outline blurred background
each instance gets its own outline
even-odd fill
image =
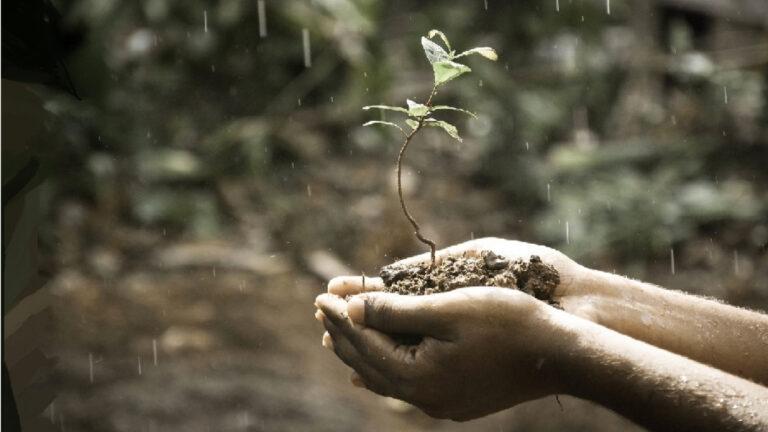
[[[468,60],[474,72],[447,85],[437,101],[478,112],[477,121],[449,115],[465,139],[460,145],[437,131],[425,131],[409,149],[404,180],[409,207],[440,247],[482,236],[498,236],[553,246],[585,265],[764,311],[768,310],[768,4],[761,0],[557,0],[537,1],[231,0],[218,2],[197,0],[75,0],[56,3],[65,26],[82,36],[66,62],[70,92],[39,88],[48,136],[40,148],[49,169],[37,189],[40,201],[39,243],[52,300],[53,394],[42,417],[56,431],[361,431],[640,430],[608,410],[569,397],[547,398],[466,424],[434,420],[405,405],[351,387],[348,369],[320,345],[321,327],[313,318],[313,300],[329,277],[343,273],[372,275],[394,259],[424,252],[401,213],[395,191],[394,164],[401,138],[390,131],[360,126],[380,114],[360,110],[370,104],[404,105],[406,98],[422,100],[431,89],[432,75],[418,39],[434,27],[443,30],[456,48],[495,46],[500,61]]]

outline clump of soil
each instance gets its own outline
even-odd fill
[[[479,257],[446,257],[433,269],[429,262],[412,265],[390,265],[383,268],[380,273],[386,287],[385,291],[407,295],[423,295],[449,291],[459,288],[474,286],[496,286],[517,289],[553,305],[552,295],[560,280],[559,273],[552,265],[544,263],[539,256],[533,255],[527,260],[520,259],[510,260],[485,249]]]

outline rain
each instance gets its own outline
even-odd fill
[[[267,37],[267,21],[265,0],[258,0],[257,3],[258,18],[259,30],[259,37],[263,38]]]
[[[312,65],[311,51],[310,42],[310,34],[308,29],[304,28],[302,31],[302,37],[304,60],[304,66],[309,69]]]

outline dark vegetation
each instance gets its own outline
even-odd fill
[[[714,2],[707,11],[684,9],[672,1],[615,1],[608,16],[603,2],[574,1],[544,2],[450,2],[266,0],[267,35],[260,37],[257,1],[148,0],[140,2],[68,1],[64,21],[87,29],[83,45],[66,64],[82,102],[64,93],[45,95],[57,124],[44,156],[55,163],[46,185],[42,247],[52,258],[47,264],[57,302],[58,397],[47,413],[64,430],[105,431],[168,430],[511,430],[628,430],[632,427],[607,411],[563,397],[564,413],[554,401],[543,400],[466,425],[432,421],[402,406],[353,389],[345,380],[345,370],[321,346],[311,304],[327,278],[343,272],[375,274],[381,266],[421,251],[397,203],[392,164],[398,150],[389,132],[359,126],[370,116],[358,108],[374,101],[402,101],[414,94],[428,94],[432,75],[416,39],[430,28],[440,28],[463,46],[494,46],[502,61],[473,63],[476,73],[455,82],[440,95],[444,104],[469,106],[480,118],[467,122],[462,144],[448,143],[440,130],[425,130],[403,167],[402,192],[416,214],[424,215],[422,231],[442,246],[488,234],[547,244],[590,266],[764,310],[768,308],[768,52],[765,18],[735,2]],[[301,29],[309,30],[312,67],[305,67]],[[446,112],[446,119],[459,121],[461,114]]]

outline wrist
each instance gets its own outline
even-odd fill
[[[553,327],[551,331],[555,334],[558,342],[551,354],[552,362],[552,368],[551,372],[554,378],[556,393],[565,394],[584,399],[592,400],[594,395],[589,390],[599,377],[595,376],[595,371],[599,369],[599,365],[595,363],[594,349],[592,341],[597,337],[595,333],[600,330],[600,327],[589,321],[557,309],[553,314]]]

